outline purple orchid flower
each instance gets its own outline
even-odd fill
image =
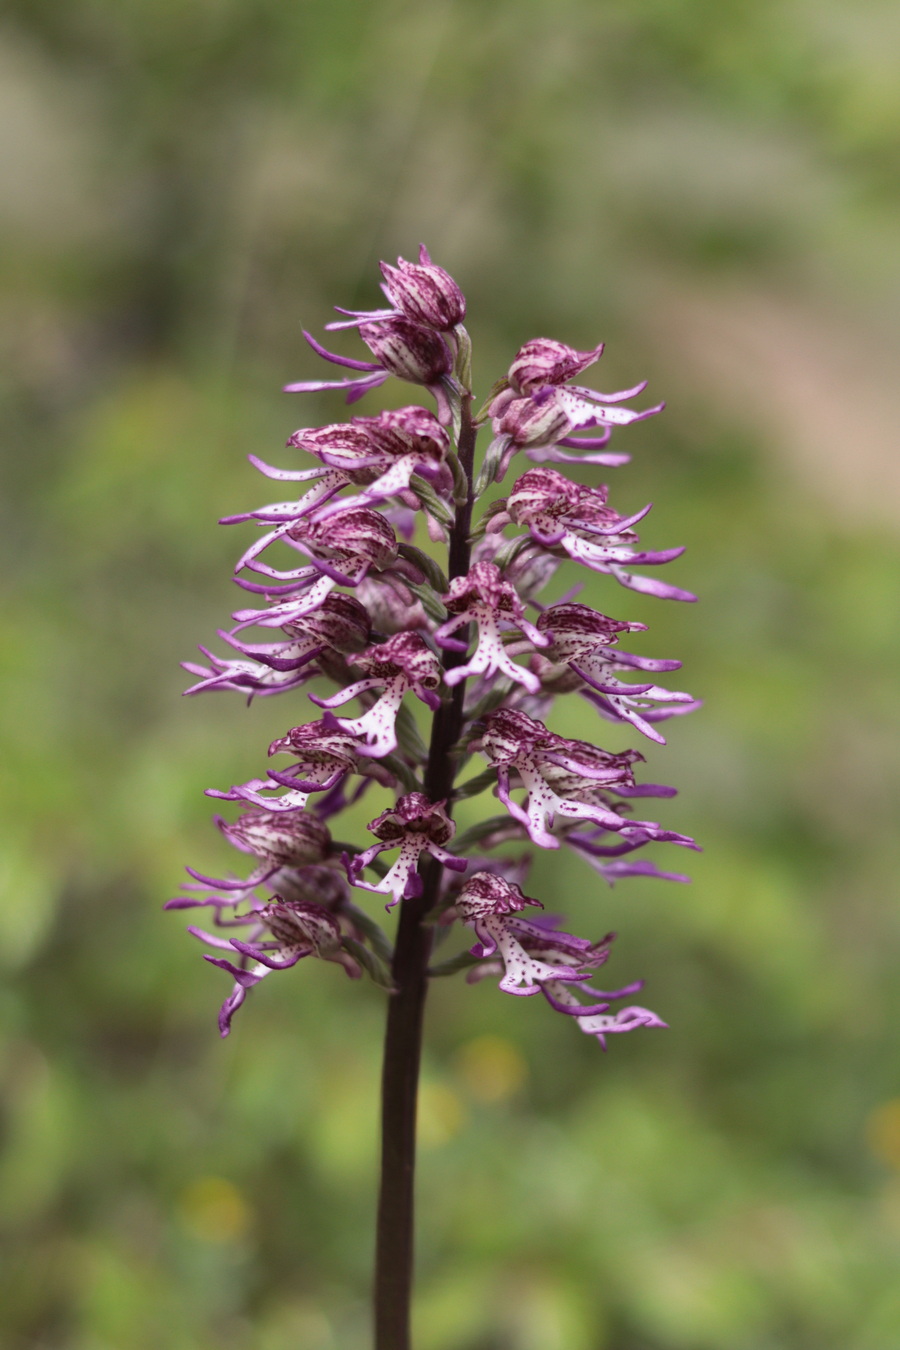
[[[596,694],[591,700],[609,720],[629,722],[650,739],[665,745],[664,738],[650,723],[695,710],[702,705],[688,693],[668,690],[653,683],[629,684],[616,678],[616,672],[638,670],[656,673],[680,668],[680,661],[649,658],[618,651],[611,653],[609,649],[618,639],[619,632],[646,628],[644,624],[630,624],[610,619],[582,604],[570,603],[552,606],[541,613],[537,622],[538,631],[552,640],[545,653],[549,661],[565,665]],[[680,705],[676,707],[653,708],[653,702]]]
[[[335,719],[343,730],[359,740],[358,753],[379,758],[393,752],[397,747],[396,719],[406,692],[411,691],[434,712],[441,700],[436,692],[441,683],[441,670],[437,658],[421,637],[414,633],[402,632],[391,637],[382,645],[369,647],[354,663],[367,677],[353,682],[331,698],[309,697],[320,707],[332,709],[373,689],[382,689],[383,693],[374,705],[357,719]]]
[[[392,898],[385,909],[390,909],[402,900],[421,894],[422,879],[416,869],[421,853],[427,852],[445,867],[460,871],[466,870],[467,862],[447,852],[443,847],[455,834],[455,825],[446,813],[444,801],[433,803],[422,793],[416,791],[400,797],[395,806],[381,813],[367,828],[381,841],[351,858],[345,854],[345,863],[349,880],[356,886],[376,893],[389,894]],[[360,874],[381,852],[399,847],[401,853],[386,875],[377,884],[361,881]]]
[[[291,901],[275,895],[269,903],[247,916],[246,920],[252,927],[249,941],[235,938],[225,939],[194,926],[187,930],[207,945],[236,954],[241,958],[241,965],[235,965],[233,960],[204,953],[205,960],[233,975],[235,983],[219,1014],[220,1035],[229,1035],[234,1014],[244,1002],[249,991],[274,970],[290,969],[305,957],[311,956],[340,964],[351,978],[359,978],[361,971],[359,964],[343,945],[340,922],[327,908],[305,901]]]
[[[451,686],[472,675],[491,676],[498,672],[521,684],[533,694],[541,687],[538,678],[512,661],[502,643],[501,628],[517,627],[537,646],[546,646],[549,640],[525,618],[524,605],[514,586],[503,578],[498,568],[492,562],[476,562],[466,576],[457,578],[451,583],[450,592],[442,597],[451,617],[436,630],[435,638],[439,646],[458,649],[461,645],[449,636],[472,621],[478,625],[478,642],[475,652],[465,665],[455,667],[445,673],[445,683]]]
[[[621,793],[635,787],[631,764],[643,757],[633,750],[614,755],[584,742],[569,740],[549,732],[545,725],[518,711],[501,709],[486,718],[481,747],[498,773],[498,796],[513,816],[525,825],[532,840],[545,848],[558,848],[560,840],[548,831],[555,816],[591,820],[606,830],[619,831],[631,829],[633,824],[610,807],[602,794],[605,788]],[[511,799],[511,769],[515,772],[528,796],[525,810]],[[636,822],[646,827],[653,823]]]
[[[591,489],[571,482],[554,469],[530,469],[517,481],[503,508],[495,513],[488,526],[491,531],[501,529],[511,522],[525,527],[540,548],[561,550],[571,558],[595,571],[609,574],[627,588],[664,598],[686,601],[697,600],[691,593],[660,581],[633,574],[625,564],[660,565],[668,562],[684,553],[683,547],[651,552],[635,550],[638,537],[630,527],[649,513],[649,505],[625,519],[607,505],[608,488]]]

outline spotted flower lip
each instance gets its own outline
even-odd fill
[[[233,960],[204,953],[205,959],[233,976],[235,983],[219,1014],[219,1030],[224,1038],[230,1033],[233,1015],[246,999],[247,993],[272,971],[289,969],[305,957],[311,956],[340,964],[350,978],[359,978],[361,971],[358,963],[342,945],[341,925],[335,915],[323,906],[301,900],[286,900],[276,894],[268,904],[233,922],[250,926],[249,941],[236,938],[227,939],[193,926],[187,930],[206,944],[240,957],[241,965],[235,965]]]
[[[597,944],[559,930],[553,918],[541,916],[535,921],[521,919],[518,912],[527,904],[540,904],[523,896],[518,886],[482,871],[467,879],[457,900],[457,908],[466,923],[475,929],[479,941],[471,952],[481,963],[469,973],[469,982],[502,972],[499,989],[521,997],[541,993],[555,1010],[575,1018],[581,1032],[595,1036],[605,1050],[605,1034],[633,1030],[640,1026],[665,1027],[665,1023],[655,1014],[642,1007],[631,1006],[609,1015],[610,1003],[641,990],[643,982],[639,980],[614,991],[597,990],[586,983],[597,968],[605,963],[615,934],[609,934]],[[583,1003],[578,994],[591,994],[601,1002]]]
[[[451,617],[434,632],[437,645],[459,649],[460,644],[450,636],[461,627],[474,621],[478,627],[478,641],[475,652],[466,664],[448,670],[444,677],[446,685],[451,686],[472,675],[490,676],[500,672],[535,694],[541,685],[539,679],[529,671],[515,664],[505,649],[501,635],[501,628],[518,628],[538,647],[546,645],[547,639],[525,617],[524,605],[512,584],[504,579],[495,563],[483,561],[474,563],[466,576],[455,578],[443,600]]]
[[[660,565],[679,557],[684,551],[683,547],[657,551],[639,551],[633,546],[639,541],[631,527],[650,511],[649,505],[628,517],[622,517],[607,504],[608,490],[590,488],[570,482],[554,469],[539,468],[527,471],[514,485],[503,510],[496,513],[488,525],[491,530],[501,529],[510,521],[526,528],[535,542],[544,548],[558,550],[592,570],[610,575],[626,588],[668,599],[696,601],[692,593],[656,579],[634,574],[625,565]]]
[[[471,953],[479,958],[488,958],[499,952],[505,971],[499,987],[506,993],[528,996],[540,992],[542,980],[581,981],[590,977],[579,973],[577,964],[552,964],[533,958],[521,943],[520,936],[529,932],[534,926],[516,917],[526,906],[540,906],[540,902],[523,895],[520,887],[496,873],[481,871],[468,878],[456,899],[456,910],[465,923],[473,928],[479,940]],[[589,948],[590,944],[585,942],[582,947]]]
[[[615,790],[619,795],[635,787],[631,764],[642,757],[634,750],[615,755],[586,743],[567,739],[549,732],[544,724],[519,711],[501,709],[487,716],[481,744],[484,752],[498,773],[498,796],[514,818],[524,824],[533,842],[547,848],[559,848],[560,840],[548,831],[555,817],[590,820],[603,828],[618,832],[646,822],[631,822],[610,807],[596,789]],[[524,809],[511,798],[511,770],[516,773],[527,793],[527,805]]]
[[[617,678],[617,672],[637,670],[652,672],[679,669],[680,661],[649,658],[622,652],[609,652],[610,645],[617,641],[619,632],[646,628],[641,624],[630,624],[610,619],[578,603],[550,607],[539,615],[537,626],[541,632],[553,639],[546,652],[550,658],[568,664],[573,673],[583,680],[591,692],[588,696],[609,720],[630,722],[647,737],[663,745],[666,739],[650,723],[695,710],[701,704],[688,693],[668,690],[652,683],[629,684]],[[656,702],[675,706],[654,708]]]
[[[433,804],[426,795],[416,791],[400,797],[394,806],[383,812],[369,824],[368,828],[380,842],[351,858],[345,854],[344,861],[351,884],[374,893],[389,894],[392,898],[385,908],[390,909],[402,899],[414,898],[422,894],[422,879],[416,869],[421,853],[427,852],[444,866],[461,872],[467,868],[467,861],[447,852],[443,847],[455,834],[455,825],[446,812],[444,800]],[[361,873],[382,851],[400,847],[399,856],[383,879],[376,884],[360,880]]]
[[[337,719],[339,727],[359,740],[358,753],[380,758],[393,752],[397,745],[395,722],[405,694],[410,691],[434,711],[441,703],[436,691],[440,687],[441,671],[437,658],[419,635],[407,631],[393,635],[380,645],[369,647],[354,663],[367,677],[351,684],[330,698],[310,697],[319,707],[333,709],[370,690],[379,689],[383,691],[377,702],[357,719]]]

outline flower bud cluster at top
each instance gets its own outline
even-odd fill
[[[642,736],[661,743],[660,723],[699,706],[690,695],[654,682],[681,662],[621,651],[618,640],[646,625],[598,612],[570,597],[546,597],[562,560],[572,560],[632,591],[689,602],[693,595],[638,569],[669,563],[682,549],[642,550],[635,527],[650,507],[625,517],[610,504],[608,487],[574,484],[553,464],[620,466],[630,457],[607,449],[613,430],[661,411],[625,406],[645,385],[607,394],[572,382],[600,358],[602,346],[582,352],[542,337],[525,343],[473,422],[470,347],[462,290],[422,247],[417,263],[381,264],[387,308],[345,312],[330,328],[356,328],[372,360],[332,354],[306,333],[315,353],[353,373],[339,381],[303,381],[287,391],[344,390],[350,404],[392,376],[429,391],[435,411],[416,404],[292,433],[286,446],[313,458],[314,467],[278,467],[249,457],[290,498],[226,518],[225,524],[255,522],[261,532],[238,559],[234,580],[259,606],[237,609],[232,627],[219,633],[230,654],[201,649],[205,663],[184,663],[196,680],[186,693],[225,689],[269,696],[323,678],[338,686],[333,696],[308,695],[322,716],[291,727],[268,750],[288,759],[259,777],[209,795],[238,805],[237,819],[216,821],[228,842],[253,859],[249,876],[216,878],[188,869],[192,879],[169,908],[209,910],[211,927],[188,930],[213,950],[205,958],[234,979],[218,1019],[224,1036],[248,991],[268,974],[312,955],[391,988],[391,942],[371,914],[352,900],[364,891],[387,897],[387,909],[409,901],[427,905],[442,941],[458,921],[475,931],[475,946],[431,968],[433,976],[467,968],[469,982],[496,974],[504,993],[542,996],[603,1046],[607,1034],[665,1024],[643,1006],[610,1007],[641,987],[599,990],[587,983],[608,957],[613,934],[594,942],[565,933],[550,917],[521,915],[541,903],[522,894],[529,854],[497,854],[509,846],[567,847],[609,884],[628,875],[688,880],[634,854],[655,842],[695,848],[693,840],[634,814],[633,799],[672,796],[674,790],[636,780],[637,749],[616,753],[550,732],[544,720],[556,695],[578,694],[606,721],[628,723]],[[411,699],[421,701],[437,719],[451,704],[457,709],[454,742],[431,751],[454,764],[454,788],[441,800],[429,799],[432,765],[411,713]],[[374,841],[351,848],[332,841],[331,821],[375,783],[396,797],[368,826]],[[503,809],[460,836],[452,819],[454,799],[492,791]],[[470,527],[471,506],[492,483],[502,483],[515,462],[522,471]],[[449,544],[450,575],[412,540],[420,516],[433,544]],[[462,453],[482,423],[494,432],[479,465]],[[250,628],[281,630],[277,641],[248,638]],[[459,783],[464,766],[476,754],[484,768]],[[423,899],[425,875],[440,881]],[[336,712],[355,700],[357,716]]]

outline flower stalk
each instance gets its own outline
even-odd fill
[[[433,857],[425,864],[421,897],[403,902],[398,926],[392,971],[395,991],[389,1001],[384,1045],[381,1096],[381,1168],[377,1217],[374,1304],[376,1350],[407,1350],[410,1344],[410,1315],[414,1260],[414,1180],[416,1149],[416,1112],[424,1014],[433,928],[423,923],[437,902],[442,874],[441,864]],[[424,790],[431,801],[450,800],[453,786],[453,750],[463,730],[464,681],[452,685],[450,695],[434,714]],[[471,396],[462,398],[458,459],[469,488],[450,534],[448,568],[450,582],[468,573],[471,550],[469,540],[473,497],[471,485],[477,430],[471,418]],[[445,672],[458,667],[465,659],[464,652],[450,651],[444,659]]]
[[[430,979],[465,971],[467,982],[496,977],[501,991],[519,997],[542,994],[548,1006],[605,1048],[607,1035],[666,1024],[646,1007],[612,1005],[642,988],[639,980],[611,992],[588,984],[609,956],[614,933],[593,941],[564,931],[521,890],[530,856],[496,851],[519,847],[566,848],[608,885],[631,875],[685,882],[689,878],[630,855],[656,842],[696,849],[692,839],[634,815],[633,798],[673,796],[674,789],[636,780],[637,749],[614,752],[554,733],[544,721],[557,697],[578,693],[598,715],[664,744],[655,724],[698,707],[689,694],[660,687],[647,675],[679,669],[679,661],[617,651],[619,636],[646,628],[562,597],[544,598],[562,561],[575,562],[623,587],[671,600],[693,601],[691,593],[631,569],[669,563],[684,550],[643,550],[634,528],[650,508],[625,518],[610,504],[608,487],[577,485],[546,463],[621,466],[630,456],[605,449],[613,431],[661,411],[622,407],[645,386],[608,394],[570,383],[599,359],[603,344],[583,353],[544,337],[525,343],[475,418],[465,296],[422,247],[417,263],[382,264],[387,308],[345,314],[329,328],[357,330],[373,360],[335,355],[306,334],[317,355],[354,373],[338,381],[303,381],[286,387],[292,392],[340,388],[350,404],[394,377],[428,391],[436,410],[413,405],[293,433],[287,447],[314,456],[319,466],[281,469],[250,456],[258,471],[300,495],[225,519],[224,524],[254,523],[264,532],[239,557],[234,581],[264,605],[237,610],[222,638],[237,655],[184,663],[196,680],[186,692],[239,691],[250,701],[325,680],[338,687],[333,694],[309,693],[322,716],[290,727],[268,750],[291,758],[259,778],[207,793],[238,808],[237,820],[218,822],[225,839],[256,861],[248,876],[217,876],[196,870],[169,908],[208,910],[209,924],[188,931],[210,949],[205,958],[234,981],[218,1015],[221,1035],[261,980],[311,957],[336,964],[354,981],[368,975],[387,998],[381,1102],[381,1158],[374,1289],[375,1350],[410,1350],[417,1100],[426,996]],[[369,791],[390,796],[369,825],[370,843],[338,845],[330,833],[334,818]],[[491,791],[502,810],[457,836],[453,801]],[[473,521],[475,500],[507,474],[517,457],[527,462],[509,491]],[[474,945],[432,965],[436,926],[443,936],[474,930]],[[393,944],[354,892],[399,913]],[[410,713],[415,699],[431,711],[427,746]],[[493,435],[479,465],[475,453],[479,427],[489,421]],[[279,641],[245,640],[252,627],[283,633]],[[457,783],[457,774],[474,753],[487,763]],[[270,549],[280,553],[280,567],[262,559]],[[431,542],[413,542],[420,522]]]

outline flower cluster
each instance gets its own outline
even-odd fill
[[[620,636],[644,632],[644,623],[608,615],[565,595],[547,596],[562,563],[571,562],[647,596],[692,602],[694,595],[641,570],[668,564],[684,550],[643,548],[634,528],[651,508],[627,515],[615,509],[608,486],[573,483],[555,464],[622,466],[630,456],[607,448],[613,431],[661,411],[626,406],[645,385],[607,394],[572,382],[601,358],[602,345],[584,353],[543,337],[524,344],[476,417],[471,416],[471,354],[463,292],[422,247],[417,261],[381,265],[386,307],[344,315],[328,327],[361,337],[372,359],[334,354],[306,333],[312,351],[351,373],[341,380],[306,380],[286,386],[289,392],[342,390],[351,404],[392,377],[427,390],[435,409],[414,404],[293,432],[286,448],[313,458],[313,467],[277,467],[251,456],[256,469],[297,496],[225,518],[225,524],[253,524],[261,531],[238,558],[234,580],[259,606],[239,609],[219,636],[231,652],[184,664],[194,679],[187,694],[224,689],[264,697],[305,686],[321,717],[291,726],[268,749],[290,759],[255,779],[207,793],[238,808],[237,818],[217,822],[226,841],[254,859],[249,875],[216,877],[197,870],[170,908],[209,910],[210,925],[188,930],[211,949],[205,957],[234,981],[219,1016],[223,1036],[250,988],[308,956],[340,965],[351,978],[366,974],[390,991],[405,977],[382,926],[350,897],[370,891],[429,932],[421,951],[468,926],[476,944],[428,968],[432,977],[467,968],[469,981],[498,976],[501,991],[518,996],[536,994],[594,1038],[665,1023],[642,1006],[609,1009],[641,984],[606,992],[588,984],[610,955],[612,933],[595,942],[563,931],[555,919],[522,915],[542,905],[521,891],[530,858],[515,846],[570,850],[609,884],[629,875],[688,880],[636,854],[652,843],[696,848],[691,839],[634,814],[633,799],[671,797],[673,789],[639,780],[639,750],[610,750],[553,732],[546,723],[556,697],[577,692],[599,716],[662,744],[658,723],[699,706],[689,694],[654,683],[681,663],[618,650]],[[371,842],[338,845],[332,838],[333,818],[366,792],[387,795],[368,827]],[[458,835],[452,816],[456,800],[491,791],[505,811]],[[503,480],[517,455],[523,472],[474,520],[481,493]],[[474,463],[475,436],[483,423],[494,433],[479,466]],[[275,642],[246,636],[252,628],[281,631]],[[459,780],[473,754],[485,761],[473,777]],[[446,565],[428,544],[448,547]],[[430,738],[419,728],[431,716]]]

